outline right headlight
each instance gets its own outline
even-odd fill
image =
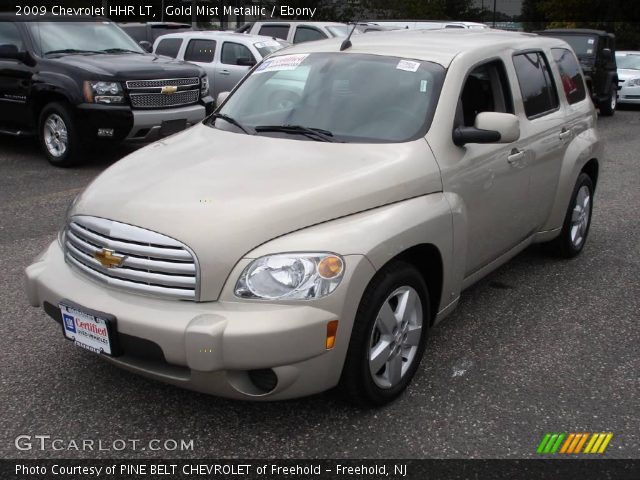
[[[238,280],[235,289],[235,295],[242,298],[278,300],[298,299],[303,300],[320,298],[330,294],[337,288],[343,278],[344,270],[344,262],[341,256],[330,253],[319,253],[313,252],[269,255],[252,261],[245,269]]]

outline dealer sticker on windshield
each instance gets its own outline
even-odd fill
[[[396,67],[396,69],[412,72],[416,72],[420,66],[420,62],[417,62],[409,60],[400,60]]]
[[[273,71],[295,70],[306,58],[309,54],[298,54],[296,55],[286,55],[274,57],[266,60],[256,69],[254,73],[261,73]]]

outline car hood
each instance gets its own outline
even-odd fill
[[[618,78],[621,80],[626,80],[624,81],[634,78],[640,78],[640,70],[630,69],[619,69],[617,70]]]
[[[67,55],[59,57],[56,61],[85,72],[118,80],[171,78],[190,77],[200,76],[201,69],[192,64],[152,54],[96,54],[94,55]]]
[[[387,204],[442,190],[439,169],[425,139],[397,144],[353,144],[320,142],[247,135],[214,129],[201,124],[174,136],[141,149],[115,164],[98,177],[79,197],[71,213],[97,216],[141,227],[173,237],[190,247],[196,253],[201,272],[201,301],[216,300],[234,265],[258,246],[276,237],[313,225]]]

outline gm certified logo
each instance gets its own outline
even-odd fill
[[[163,86],[161,89],[161,93],[166,95],[170,95],[176,93],[178,89],[178,87],[176,86]]]
[[[108,268],[113,268],[120,267],[123,263],[126,257],[121,255],[115,254],[115,252],[111,250],[107,249],[103,249],[94,253],[94,258],[100,262],[103,267]]]

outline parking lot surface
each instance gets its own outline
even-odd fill
[[[298,400],[265,404],[231,401],[177,389],[120,370],[64,340],[59,327],[39,309],[28,306],[23,290],[23,269],[57,235],[66,207],[75,195],[104,169],[132,150],[124,148],[101,153],[84,166],[66,171],[49,166],[32,140],[0,138],[0,268],[2,327],[0,338],[0,458],[134,458],[155,457],[320,458],[491,458],[536,457],[536,447],[546,432],[613,432],[606,458],[640,458],[640,110],[626,109],[598,122],[606,145],[606,157],[597,191],[591,234],[582,256],[568,262],[551,258],[534,246],[463,293],[458,309],[432,331],[421,367],[408,391],[396,402],[379,410],[362,410],[350,406],[331,393]],[[31,450],[16,449],[15,436],[50,435],[62,450],[42,449],[34,439]],[[150,450],[149,441],[164,440],[193,440],[193,450]],[[122,445],[115,440],[139,440],[136,450],[113,451]],[[94,439],[93,449],[68,449],[70,444]]]

